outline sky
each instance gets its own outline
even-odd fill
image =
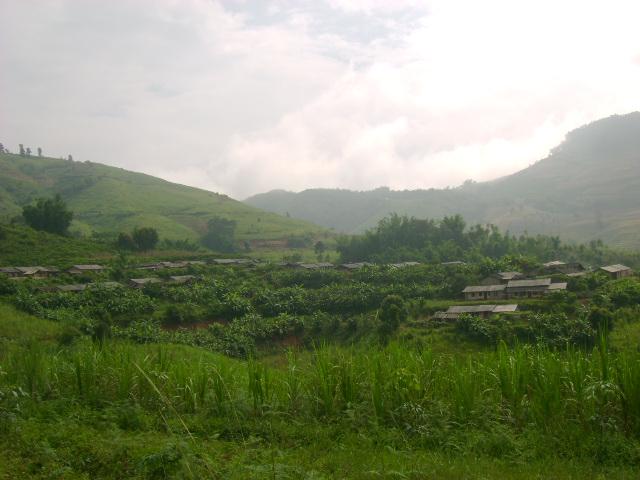
[[[297,1],[197,0],[0,0],[0,141],[15,153],[19,143],[43,149],[45,155],[94,161],[151,174],[176,182],[224,193],[238,199],[274,189],[299,190],[318,187],[365,190],[383,186],[399,189],[457,186],[468,179],[483,181],[518,171],[546,156],[572,128],[606,116],[640,110],[640,36],[637,29],[640,3],[634,0],[481,0],[301,0]]]

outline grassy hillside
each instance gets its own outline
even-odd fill
[[[317,232],[319,228],[304,221],[289,219],[273,213],[268,213],[216,193],[176,184],[147,175],[89,162],[76,162],[49,158],[27,157],[11,154],[0,154],[0,218],[10,218],[21,213],[21,207],[38,197],[60,193],[75,213],[72,229],[89,235],[92,231],[100,233],[129,230],[137,226],[152,226],[158,229],[162,237],[174,239],[196,239],[204,232],[208,220],[215,215],[234,219],[237,223],[236,235],[239,240],[272,239],[310,232]]]
[[[68,265],[78,263],[90,263],[98,261],[103,261],[116,255],[115,248],[111,245],[93,240],[65,237],[35,230],[22,226],[16,226],[0,225],[0,266],[15,265],[19,266],[28,265]]]
[[[375,225],[378,220],[393,212],[421,217],[441,218],[459,212],[470,222],[494,223],[503,229],[518,233],[523,232],[553,234],[568,239],[587,241],[598,238],[617,246],[640,247],[640,171],[640,111],[629,115],[608,117],[568,133],[565,141],[546,158],[518,173],[489,182],[469,183],[454,189],[437,190],[393,191],[383,188],[365,192],[324,189],[307,190],[299,193],[276,191],[250,197],[245,203],[279,213],[284,213],[344,232],[360,232]]]

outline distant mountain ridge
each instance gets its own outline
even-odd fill
[[[111,234],[132,229],[137,226],[150,226],[156,228],[163,238],[197,240],[206,229],[208,220],[217,215],[234,220],[237,224],[236,233],[237,239],[252,241],[275,239],[306,233],[319,232],[321,228],[301,220],[296,220],[261,210],[217,193],[173,183],[148,175],[91,162],[79,162],[43,157],[0,154],[0,219],[5,221],[21,213],[22,207],[38,197],[60,193],[75,214],[71,229],[88,235],[94,232]]]
[[[395,191],[384,188],[362,192],[334,189],[310,189],[298,193],[274,191],[253,196],[244,202],[252,206],[302,219],[343,232],[358,233],[374,225],[391,212],[424,218],[437,218],[458,213],[471,223],[491,223],[514,233],[528,232],[558,235],[566,239],[584,241],[599,239],[616,246],[640,247],[640,111],[624,115],[616,115],[593,122],[570,132],[563,143],[553,150],[548,157],[521,171],[489,182],[467,183],[457,188],[404,191]]]

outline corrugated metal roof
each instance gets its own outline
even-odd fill
[[[183,284],[188,283],[194,280],[196,280],[196,276],[192,275],[181,275],[177,276],[170,276],[169,279],[172,283]]]
[[[500,305],[489,304],[491,305],[476,305],[454,306],[450,306],[446,312],[441,312],[451,316],[455,315],[459,315],[467,313],[471,314],[474,313],[503,313],[516,311],[518,306],[517,304]]]
[[[468,313],[475,313],[492,312],[497,305],[469,305],[467,306],[452,306],[448,308],[447,313],[451,314],[453,313],[457,314]]]
[[[555,261],[551,261],[543,264],[543,267],[547,268],[551,267],[558,266],[566,265],[566,263],[562,261],[556,260]]]
[[[548,286],[552,283],[550,278],[546,278],[544,279],[539,279],[517,280],[512,280],[507,283],[507,288],[518,288],[537,287],[541,287]]]
[[[354,262],[356,263],[351,263],[341,264],[340,267],[348,269],[357,269],[370,266],[374,266],[374,264],[367,262]]]
[[[45,272],[49,271],[45,268],[41,266],[30,266],[26,267],[14,267],[24,275],[33,275],[39,272]]]
[[[517,304],[508,304],[506,305],[496,305],[493,311],[493,313],[500,313],[513,312],[517,310],[518,306]]]
[[[415,266],[420,265],[420,262],[410,261],[406,261],[408,262],[393,263],[389,265],[392,267],[401,268],[411,266]]]
[[[152,277],[148,278],[134,278],[130,279],[130,282],[140,285],[142,285],[150,283],[161,283],[162,281],[160,278]]]
[[[0,269],[0,273],[20,273],[20,270],[17,269],[13,267],[1,267]]]
[[[615,265],[610,265],[601,267],[601,269],[607,272],[611,273],[615,273],[623,271],[630,270],[630,269],[631,268],[621,264],[613,264]]]
[[[501,285],[489,285],[471,286],[467,286],[463,291],[463,293],[473,293],[486,292],[503,291],[507,286],[503,284]]]
[[[86,284],[72,284],[68,285],[61,285],[57,286],[57,290],[64,292],[78,292],[82,291],[86,289],[88,285]]]

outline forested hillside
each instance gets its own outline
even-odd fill
[[[206,229],[208,220],[216,215],[236,221],[236,236],[238,240],[267,239],[279,238],[309,232],[317,232],[319,228],[304,221],[289,219],[273,213],[264,212],[220,194],[176,184],[151,176],[91,162],[80,162],[42,157],[5,154],[0,154],[0,220],[7,220],[21,213],[22,206],[31,202],[38,197],[60,193],[74,214],[74,221],[70,230],[87,234],[94,232],[107,233],[129,230],[137,226],[154,226],[163,238],[178,239],[197,239]]]
[[[559,235],[563,238],[584,241],[599,239],[617,246],[640,247],[640,236],[637,232],[640,223],[640,112],[630,114],[603,119],[570,132],[563,143],[552,151],[548,157],[515,174],[489,182],[476,183],[468,182],[458,188],[439,190],[394,191],[384,188],[363,192],[328,189],[313,189],[298,193],[275,191],[248,198],[246,204],[303,219],[347,233],[361,232],[376,225],[379,220],[393,212],[421,218],[440,218],[460,213],[468,223],[491,223],[515,233],[525,232]]]

